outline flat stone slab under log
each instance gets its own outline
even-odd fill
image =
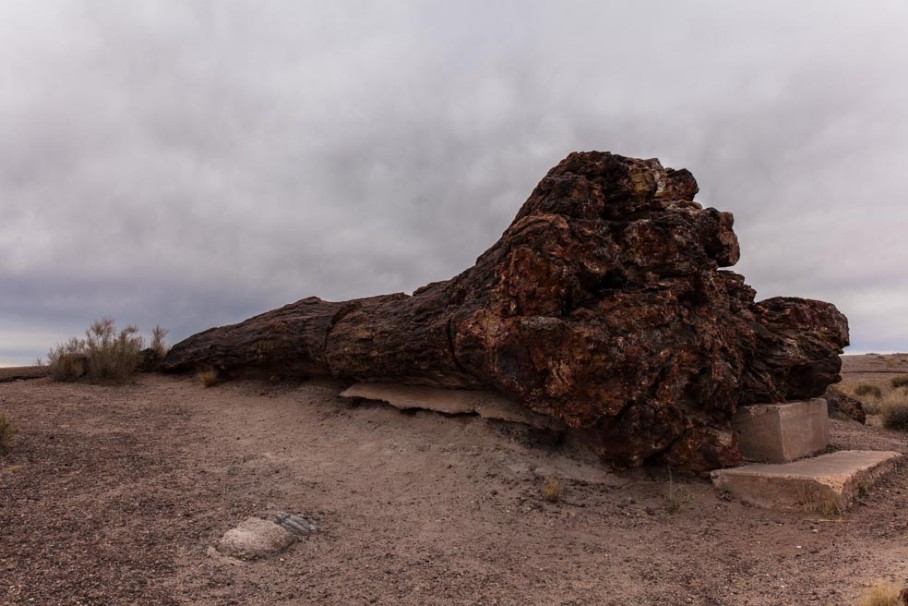
[[[863,494],[881,477],[893,469],[902,457],[901,453],[890,451],[856,451],[840,451],[812,458],[784,464],[755,464],[734,468],[713,471],[710,475],[716,488],[752,505],[771,509],[790,510],[831,514],[844,511],[851,505],[855,498]]]
[[[341,397],[366,399],[382,401],[402,410],[422,409],[447,414],[477,414],[484,418],[520,423],[543,429],[561,430],[565,428],[564,424],[555,419],[533,413],[496,393],[482,390],[443,389],[424,386],[408,385],[393,383],[379,383],[359,382],[341,393]]]
[[[827,403],[821,398],[815,398],[810,400],[777,404],[760,404],[744,406],[739,409],[732,419],[732,427],[738,441],[738,445],[742,456],[745,460],[775,463],[784,463],[812,455],[825,449],[829,442],[829,429]]]

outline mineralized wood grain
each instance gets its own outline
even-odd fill
[[[720,268],[735,265],[740,254],[731,215],[693,202],[698,186],[689,171],[663,168],[657,160],[638,160],[601,152],[571,154],[544,177],[498,242],[477,259],[476,265],[450,280],[430,284],[414,292],[341,302],[308,298],[236,324],[199,333],[173,347],[164,362],[166,371],[188,371],[214,367],[224,375],[306,376],[321,375],[459,388],[495,389],[535,412],[557,419],[586,437],[606,459],[631,466],[656,458],[685,469],[702,470],[738,463],[740,456],[728,423],[738,404],[818,397],[839,376],[839,354],[848,341],[847,319],[829,303],[793,298],[778,298],[754,303],[755,293],[738,274]]]

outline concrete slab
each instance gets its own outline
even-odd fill
[[[339,394],[343,397],[369,399],[383,401],[400,409],[421,409],[450,414],[477,414],[484,418],[525,424],[544,429],[565,429],[564,424],[557,420],[536,413],[495,392],[476,390],[444,389],[425,386],[417,386],[394,383],[377,383],[359,382]]]
[[[776,404],[761,404],[744,406],[740,408],[732,420],[732,427],[735,433],[742,456],[745,460],[778,463],[788,462],[820,452],[827,447],[829,440],[827,402],[819,397],[811,400]]]
[[[820,513],[829,515],[844,511],[851,505],[855,498],[863,494],[882,476],[894,468],[902,457],[901,453],[890,451],[841,451],[785,464],[754,464],[735,468],[716,470],[711,473],[712,480],[717,489],[750,504],[766,508]]]

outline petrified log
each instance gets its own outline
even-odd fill
[[[841,390],[831,385],[827,389],[823,396],[827,403],[829,416],[834,418],[849,419],[856,421],[862,424],[866,424],[866,414],[861,401],[847,394]]]
[[[535,412],[553,417],[587,436],[605,458],[630,466],[656,458],[685,469],[700,470],[735,464],[740,457],[729,427],[730,416],[740,404],[818,397],[839,377],[841,349],[848,344],[847,319],[829,303],[782,297],[754,303],[755,293],[738,274],[718,269],[736,264],[740,254],[731,215],[692,201],[699,188],[689,171],[663,168],[657,160],[638,160],[600,152],[571,154],[544,177],[499,241],[477,259],[475,266],[447,281],[430,284],[413,292],[334,303],[311,297],[236,324],[202,332],[172,347],[164,362],[165,370],[180,372],[214,367],[227,376],[258,374],[283,376],[322,375],[435,386],[497,390]]]
[[[51,370],[46,366],[30,366],[26,367],[10,367],[0,368],[0,383],[43,378],[49,375]]]

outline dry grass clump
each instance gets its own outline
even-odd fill
[[[141,353],[144,347],[144,340],[135,326],[130,325],[118,331],[113,320],[106,317],[94,322],[86,331],[84,339],[73,338],[51,350],[48,355],[48,365],[52,379],[60,381],[74,381],[86,376],[89,381],[96,383],[123,383],[132,378],[142,358]],[[163,339],[166,331],[156,326],[153,336],[152,348],[165,351]]]
[[[673,480],[670,467],[669,470],[668,485],[665,497],[665,511],[670,514],[676,514],[681,512],[693,500],[693,496],[685,486],[676,484]]]
[[[890,392],[883,401],[880,407],[880,412],[882,419],[883,426],[892,430],[908,432],[908,393],[904,392]]]
[[[17,432],[16,426],[12,423],[4,413],[0,412],[0,455],[5,454],[11,447],[13,438]]]
[[[212,387],[217,384],[218,380],[218,373],[215,369],[210,369],[199,373],[198,377],[204,387],[208,388]]]
[[[908,387],[908,375],[900,375],[891,379],[891,384],[893,388]]]
[[[843,509],[837,501],[827,493],[820,489],[805,487],[798,488],[798,503],[803,513],[808,514],[818,514],[825,518],[841,517],[843,513]],[[866,488],[862,487],[858,487],[858,493],[862,495],[865,494]]]
[[[670,514],[676,514],[682,512],[685,508],[692,500],[692,496],[688,490],[682,486],[677,486],[670,482],[665,498],[665,511]]]
[[[858,384],[854,389],[853,393],[857,396],[871,396],[877,398],[882,398],[882,393],[880,388],[874,385],[866,384]]]
[[[899,590],[893,584],[883,581],[879,581],[864,592],[857,606],[901,606],[903,602],[900,598]]]
[[[541,486],[541,494],[544,500],[552,503],[556,502],[561,498],[564,489],[563,484],[559,478],[554,476],[547,476],[544,480]]]

